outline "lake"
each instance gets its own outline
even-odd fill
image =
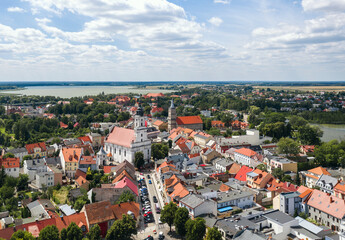
[[[106,94],[122,94],[131,93],[136,94],[159,93],[168,93],[172,90],[152,89],[138,88],[131,86],[38,86],[36,87],[26,87],[25,89],[15,90],[9,90],[1,91],[0,93],[9,94],[31,95],[48,96],[54,96],[63,98],[80,97],[90,95],[97,95],[103,92]]]
[[[341,141],[341,140],[345,140],[345,125],[327,124],[310,124],[312,125],[320,127],[320,128],[323,132],[323,136],[321,139],[322,141],[327,142],[334,139]]]

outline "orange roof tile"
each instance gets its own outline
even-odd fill
[[[80,148],[62,148],[62,152],[65,162],[74,162],[78,163],[79,159],[81,155],[82,149]]]
[[[316,167],[318,168],[311,169],[307,171],[318,175],[323,175],[321,174],[326,175],[331,175],[325,168],[321,167]]]
[[[81,186],[86,183],[88,183],[90,182],[83,177],[84,176],[79,176],[75,181],[79,187],[80,186]]]
[[[179,183],[175,185],[174,190],[169,196],[172,198],[178,197],[182,198],[189,194],[189,191],[180,183]]]
[[[182,117],[177,117],[176,120],[177,124],[180,125],[199,124],[202,124],[203,123],[201,118],[199,117],[201,116],[184,116]]]
[[[224,192],[226,192],[230,190],[231,188],[223,183],[220,187],[219,190],[219,191]]]
[[[25,147],[27,150],[29,154],[33,154],[34,153],[34,149],[36,148],[40,148],[42,152],[45,152],[46,150],[46,144],[43,142],[39,142],[41,143],[26,144]]]
[[[305,174],[306,176],[311,178],[318,179],[319,179],[319,177],[309,174]]]
[[[134,181],[133,177],[125,170],[124,169],[121,173],[117,174],[117,175],[113,181],[112,182],[112,183],[116,183],[120,181],[125,177],[127,177],[133,181]]]
[[[101,201],[103,202],[98,202],[90,204],[85,205],[85,210],[89,223],[89,225],[97,224],[101,223],[115,219],[115,217],[111,208],[111,205],[109,201]]]
[[[307,196],[308,195],[314,191],[312,189],[308,189],[304,191],[298,196],[301,198],[303,198]]]
[[[334,190],[337,190],[345,192],[345,182],[342,181],[342,182],[337,183],[334,188]]]
[[[140,211],[139,203],[133,202],[125,202],[123,203],[111,206],[111,207],[116,220],[121,220],[123,215],[123,214],[127,215],[129,211],[133,213],[135,217],[135,219],[139,219],[138,218]]]
[[[236,152],[240,154],[250,157],[252,157],[256,155],[257,153],[254,151],[250,149],[246,148],[242,148],[235,151]]]
[[[7,158],[5,159],[1,158],[0,161],[0,166],[2,166],[6,169],[11,168],[19,168],[20,166],[20,159],[18,158]]]

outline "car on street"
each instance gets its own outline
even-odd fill
[[[149,175],[146,176],[148,177],[146,178],[151,179],[151,176]]]
[[[156,197],[157,196],[153,196],[153,199],[154,203],[158,203],[158,201]]]
[[[153,181],[149,180],[149,184],[152,184],[152,182]]]
[[[154,240],[154,238],[153,237],[149,235],[148,237],[143,240]]]

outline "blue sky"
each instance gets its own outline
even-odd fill
[[[0,81],[63,81],[84,80],[117,81],[188,81],[267,80],[271,81],[288,80],[307,80],[311,81],[344,80],[345,72],[345,0],[158,0],[1,0],[0,5]]]

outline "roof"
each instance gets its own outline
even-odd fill
[[[69,216],[76,213],[76,211],[70,206],[66,204],[63,205],[58,208],[65,214],[63,215]]]
[[[46,146],[44,142],[39,142],[41,143],[26,144],[25,147],[27,150],[29,154],[34,154],[34,149],[36,148],[40,148],[42,152],[45,152],[46,150]]]
[[[109,221],[114,219],[115,218],[112,210],[111,209],[111,205],[109,201],[101,201],[103,202],[98,202],[90,204],[85,205],[85,211],[88,219],[89,225],[97,224]]]
[[[265,217],[281,224],[284,224],[292,221],[295,220],[294,218],[289,215],[278,210],[274,211],[272,211],[268,213],[264,214]]]
[[[116,183],[115,187],[113,188],[123,188],[127,186],[127,187],[131,189],[131,191],[137,195],[137,196],[139,195],[138,192],[138,188],[133,182],[133,181],[126,177],[124,177],[120,182]]]
[[[242,148],[235,151],[235,152],[246,156],[248,157],[252,157],[258,154],[254,151],[250,149],[246,148]]]
[[[345,192],[345,182],[341,181],[343,182],[339,182],[336,186],[335,184],[334,190],[338,190],[343,191]]]
[[[87,156],[83,155],[80,160],[79,163],[80,164],[85,165],[83,164],[89,165],[89,164],[93,165],[96,164],[96,157],[94,156]]]
[[[115,219],[122,219],[122,215],[124,214],[128,214],[128,212],[130,212],[134,214],[135,219],[138,219],[139,213],[140,215],[140,210],[139,203],[133,202],[125,202],[123,203],[111,206]]]
[[[83,143],[88,142],[92,143],[92,142],[89,136],[81,136],[83,137],[79,137],[77,138],[83,142]]]
[[[249,167],[245,166],[242,166],[240,170],[238,172],[235,177],[235,179],[242,181],[247,181],[246,176],[247,173],[253,171],[253,169]]]
[[[314,190],[307,203],[308,205],[313,207],[339,219],[343,218],[345,214],[345,201],[342,199],[338,198],[334,196],[330,196],[326,193],[315,189]]]
[[[164,122],[160,120],[156,120],[153,124],[154,125],[159,126],[163,124],[164,124]]]
[[[296,217],[295,220],[296,218],[299,222],[299,225],[302,227],[315,234],[317,234],[323,231],[323,228],[320,227],[300,217]]]
[[[86,183],[89,183],[89,181],[85,178],[83,176],[79,176],[75,181],[78,185],[79,186],[81,186]]]
[[[308,172],[313,173],[319,175],[323,175],[321,174],[326,175],[331,175],[325,168],[321,167],[316,167],[318,168],[315,168],[308,170]]]
[[[5,159],[0,159],[0,166],[3,166],[5,168],[19,168],[20,166],[20,159],[18,158],[7,158]]]
[[[108,174],[112,172],[115,172],[115,170],[117,166],[103,166],[103,169],[104,173]]]
[[[133,177],[125,170],[124,170],[118,174],[117,175],[115,178],[112,182],[112,183],[116,183],[123,179],[125,177],[126,177],[132,180],[133,181],[134,181]]]
[[[200,205],[204,202],[204,200],[198,197],[194,194],[190,194],[184,197],[185,198],[180,199],[180,202],[184,204],[185,205],[186,205],[191,208],[194,209]]]
[[[62,148],[62,152],[64,159],[65,162],[75,162],[77,163],[81,155],[82,151],[82,149],[80,148]]]
[[[235,174],[238,173],[241,168],[241,165],[237,163],[233,163],[228,171],[230,175],[231,174]]]
[[[135,140],[135,133],[133,129],[129,129],[117,127],[114,127],[112,131],[108,136],[106,139],[106,142],[109,143],[121,146],[128,147],[128,149]]]
[[[174,186],[174,191],[170,194],[170,198],[171,197],[173,198],[178,197],[182,198],[189,194],[189,191],[180,183],[179,183]]]
[[[203,124],[202,119],[201,120],[200,116],[185,116],[181,117],[177,117],[176,120],[177,124],[180,125],[198,124]]]
[[[228,192],[218,192],[217,195],[217,203],[222,203],[232,201],[238,199],[247,198],[254,195],[254,194],[248,191],[230,191]]]

